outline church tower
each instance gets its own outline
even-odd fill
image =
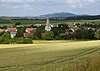
[[[48,18],[46,24],[45,29],[46,31],[50,31],[51,29],[51,25],[49,20]]]

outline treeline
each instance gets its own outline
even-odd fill
[[[100,19],[100,15],[92,15],[94,16],[89,15],[85,15],[81,16],[82,15],[78,16],[68,17],[54,17],[50,18],[51,22],[53,20],[65,20],[63,21],[68,20],[96,20]],[[37,18],[33,17],[35,18],[14,18],[16,19],[13,18],[12,20],[38,20],[45,21],[47,19],[45,18],[41,18],[43,19]]]
[[[96,20],[100,19],[100,15],[93,15],[95,16],[87,15],[80,16],[82,15],[78,16],[74,16],[70,17],[55,17],[57,18],[53,17],[55,18],[49,18],[52,20],[65,20],[63,21],[70,20]]]
[[[95,15],[97,16],[78,16],[65,18],[65,20],[95,20],[100,19],[100,15]]]
[[[32,44],[33,43],[31,38],[26,38],[22,37],[18,38],[12,38],[10,37],[10,33],[8,32],[3,32],[5,33],[0,33],[0,44]]]

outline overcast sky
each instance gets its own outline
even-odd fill
[[[68,12],[76,14],[91,14],[95,15],[93,14],[99,14],[100,16],[100,0],[0,0],[0,15],[3,16],[34,16],[46,14],[50,13],[59,12]]]

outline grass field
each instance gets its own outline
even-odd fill
[[[64,23],[69,24],[78,23],[82,24],[86,22],[93,23],[91,22],[100,23],[100,20],[81,20],[77,21],[79,20],[73,21],[66,21],[60,20],[58,21],[54,20],[50,20],[51,24],[55,24]],[[23,25],[35,24],[39,23],[40,24],[45,24],[46,22],[46,20],[13,20],[12,19],[13,23],[21,22],[22,26]]]
[[[5,26],[9,27],[13,25],[14,24],[10,21],[6,19],[0,19],[0,26]]]
[[[83,42],[78,41],[74,42],[76,41],[39,41],[35,40],[34,43],[35,44],[22,44],[20,45],[16,44],[4,45],[0,45],[0,71],[100,71],[100,41],[81,41]]]
[[[0,24],[7,24],[11,23],[9,20],[1,19],[0,20]]]
[[[7,27],[12,26],[15,24],[13,23],[21,22],[21,25],[29,26],[30,25],[39,23],[37,24],[45,24],[46,22],[46,20],[11,20],[11,21],[4,19],[0,19],[0,26],[9,26]],[[54,20],[50,20],[51,24],[55,24],[64,23],[69,24],[78,23],[82,24],[86,22],[90,23],[94,22],[100,24],[100,20],[80,20],[72,21],[68,21],[58,20],[60,21]]]

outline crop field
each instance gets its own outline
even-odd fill
[[[21,22],[22,25],[33,24],[37,24],[38,23],[42,24],[46,22],[46,20],[12,20],[14,23]]]
[[[9,27],[13,25],[14,24],[10,21],[6,19],[0,19],[0,26],[5,26]]]
[[[70,21],[57,20],[50,20],[51,24],[55,24],[64,23],[69,24],[78,23],[82,24],[86,22],[93,23],[91,22],[100,23],[100,20],[82,20]],[[38,24],[36,23],[41,24],[45,24],[46,22],[46,20],[13,20],[12,19],[13,23],[21,22],[22,25],[33,24]]]
[[[33,40],[33,44],[9,44],[5,45],[1,44],[0,47],[0,71],[100,71],[100,41],[68,41],[39,41],[35,40],[34,42]]]
[[[0,24],[7,24],[11,23],[9,20],[1,19],[0,20]]]
[[[45,24],[46,22],[46,20],[10,20],[4,19],[0,19],[0,26],[9,26],[7,27],[12,26],[16,23],[20,22],[22,26],[23,25],[28,26],[34,24]],[[93,23],[94,22],[100,24],[100,20],[76,20],[74,21],[70,20],[72,21],[68,20],[70,21],[57,20],[50,20],[51,24],[55,24],[64,23],[69,24],[78,23],[82,24],[86,22],[89,23]]]

